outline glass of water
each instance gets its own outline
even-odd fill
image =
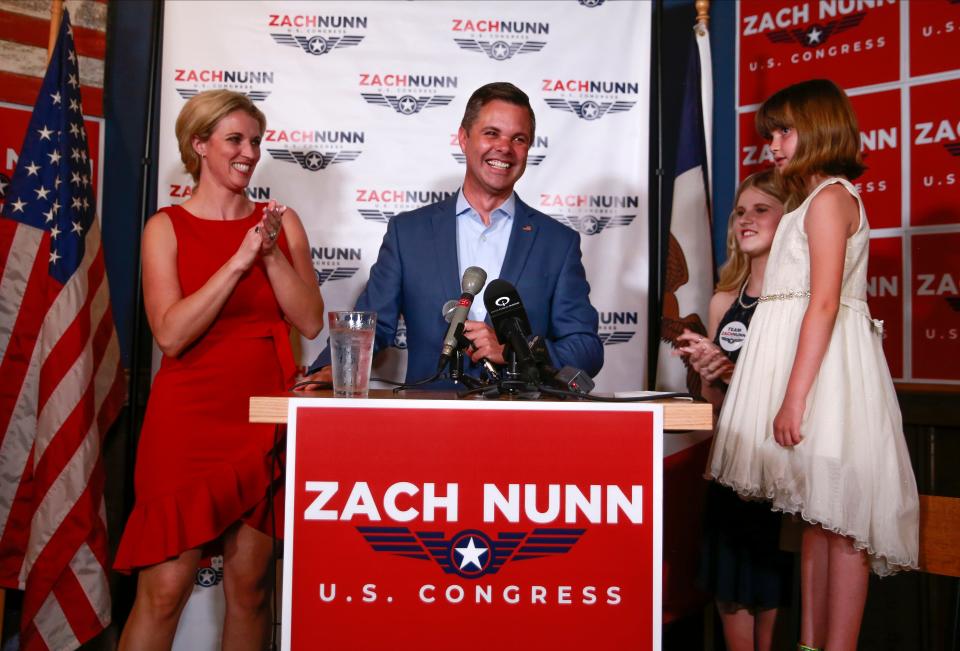
[[[376,322],[376,313],[360,311],[329,311],[328,317],[334,397],[364,398],[368,396]]]

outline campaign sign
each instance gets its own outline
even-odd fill
[[[294,399],[289,406],[282,640],[284,649],[381,650],[391,648],[455,648],[459,650],[601,648],[607,651],[660,649],[661,593],[661,507],[662,409],[651,405],[457,401]]]
[[[846,0],[743,0],[739,4],[739,106],[759,103],[780,88],[807,79],[828,76],[845,89],[899,80],[900,7],[895,0],[856,1]]]
[[[910,91],[911,115],[911,224],[916,225],[960,224],[960,108],[960,79],[915,86]]]
[[[898,237],[871,238],[867,277],[867,301],[872,317],[884,321],[882,345],[891,374],[894,379],[901,379],[903,375],[903,329],[904,325],[903,302],[903,271],[902,238]]]
[[[957,67],[956,57],[945,54],[960,51],[960,3],[953,0],[941,0],[935,1],[909,2],[910,48],[910,74],[916,76],[953,70]]]
[[[932,233],[928,234],[914,234],[911,239],[913,276],[912,281],[912,322],[913,358],[912,371],[913,377],[933,380],[960,381],[960,293],[960,276],[956,271],[957,252],[960,247],[960,233]]]

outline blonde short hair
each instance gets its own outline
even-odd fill
[[[176,122],[175,131],[182,161],[186,170],[192,177],[195,183],[199,181],[201,162],[201,158],[192,145],[194,138],[204,141],[208,139],[221,119],[233,112],[239,110],[246,112],[258,122],[261,134],[265,131],[266,117],[253,103],[250,99],[243,94],[227,90],[212,90],[199,93],[188,101],[181,110]]]

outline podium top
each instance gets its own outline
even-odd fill
[[[663,406],[664,431],[710,430],[713,426],[712,406],[708,403],[676,399],[663,399],[646,402]],[[287,422],[288,400],[292,398],[333,398],[333,392],[329,390],[323,391],[287,392],[266,396],[254,396],[250,398],[249,409],[249,421],[255,423],[265,423],[282,424]],[[435,400],[458,400],[457,393],[444,391],[408,390],[396,395],[392,390],[370,390],[369,399],[374,400],[416,399]]]

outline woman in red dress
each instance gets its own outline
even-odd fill
[[[197,185],[187,202],[161,210],[146,222],[142,246],[144,301],[151,329],[164,357],[154,382],[139,443],[135,481],[136,499],[114,565],[121,572],[140,571],[136,599],[120,641],[120,649],[170,649],[182,609],[191,592],[202,547],[213,542],[223,546],[226,607],[222,646],[226,649],[263,649],[269,632],[269,566],[272,561],[275,522],[267,499],[280,480],[273,457],[275,435],[273,426],[248,423],[248,397],[283,390],[294,381],[295,367],[289,341],[289,323],[311,339],[322,327],[323,303],[311,264],[306,233],[296,213],[275,203],[255,204],[244,193],[259,159],[265,116],[242,94],[222,90],[200,93],[185,104],[175,125],[182,161]]]

